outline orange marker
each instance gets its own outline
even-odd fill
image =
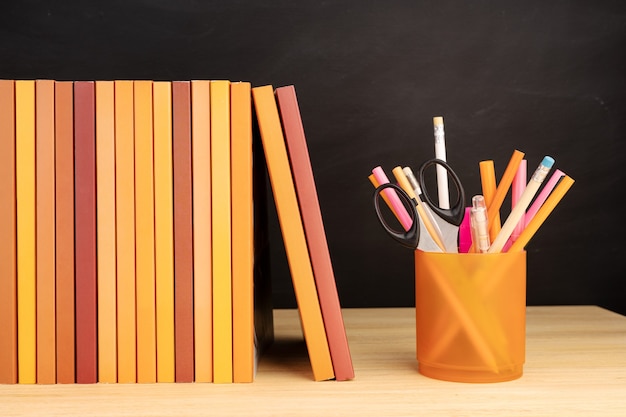
[[[494,163],[493,159],[479,162],[479,164],[481,183],[486,206],[489,207],[493,200],[496,192],[496,181]],[[494,240],[500,230],[501,226],[500,214],[497,211],[494,215],[493,222],[489,230],[490,240]]]
[[[491,228],[492,225],[510,188],[515,175],[525,154],[519,150],[515,150],[499,183],[492,201],[488,208],[488,213],[489,227]]]

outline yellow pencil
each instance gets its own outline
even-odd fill
[[[571,186],[573,185],[574,181],[571,177],[565,175],[547,199],[527,226],[522,232],[518,238],[508,250],[510,252],[522,251],[523,249],[556,206],[564,196]]]

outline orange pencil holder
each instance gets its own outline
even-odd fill
[[[526,252],[490,254],[468,253],[438,253],[415,250],[417,359],[419,372],[424,375],[436,379],[459,382],[495,382],[508,381],[521,377],[525,358],[526,278]]]

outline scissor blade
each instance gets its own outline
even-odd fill
[[[419,221],[420,233],[418,248],[419,249],[425,252],[442,252],[441,248],[438,246],[431,236],[427,231],[426,227],[421,217],[422,216],[418,216]]]
[[[435,220],[439,226],[442,233],[443,242],[447,253],[458,253],[458,245],[459,227],[454,225],[435,215]]]

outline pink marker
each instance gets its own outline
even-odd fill
[[[394,189],[387,188],[382,191],[388,199],[394,210],[400,222],[405,230],[409,230],[412,224],[412,219],[397,194]],[[377,181],[379,185],[385,184],[389,182],[388,178],[381,167],[378,166],[372,170],[372,172]]]
[[[543,204],[551,192],[558,182],[565,174],[561,170],[556,169],[551,177],[537,197],[526,213],[525,218],[525,226],[528,226],[529,223]]]
[[[467,253],[472,245],[471,229],[470,224],[470,215],[471,207],[465,207],[465,215],[461,224],[459,227],[459,253]]]

